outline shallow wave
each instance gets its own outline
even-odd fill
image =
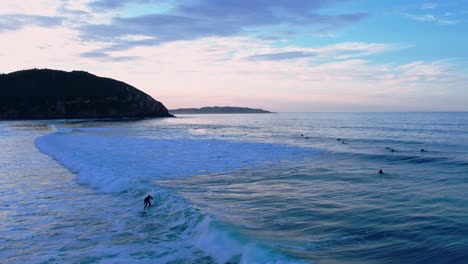
[[[433,152],[423,152],[419,155],[415,155],[415,151],[408,153],[408,151],[399,151],[384,153],[371,153],[349,152],[338,152],[334,151],[330,155],[337,154],[342,155],[349,158],[357,158],[363,160],[382,162],[385,164],[431,164],[447,166],[454,167],[466,167],[468,163],[462,160],[458,160],[453,157],[444,156],[443,153]]]
[[[139,181],[175,178],[226,172],[253,166],[263,166],[285,160],[297,160],[317,153],[316,149],[295,147],[286,145],[216,140],[190,139],[180,140],[113,137],[87,136],[57,133],[53,133],[39,138],[35,142],[40,151],[54,158],[71,171],[78,174],[80,181],[105,192],[119,192],[135,188]]]
[[[205,253],[212,262],[223,263],[272,263],[297,262],[281,254],[260,245],[250,238],[231,230],[228,225],[217,220],[212,216],[190,205],[190,203],[176,193],[157,185],[157,181],[167,179],[228,172],[248,167],[266,166],[276,162],[301,159],[317,153],[316,149],[294,147],[285,145],[219,140],[194,139],[176,140],[84,135],[77,130],[65,130],[54,127],[58,132],[37,138],[35,144],[40,151],[52,157],[69,170],[77,174],[79,181],[105,193],[112,193],[121,199],[139,201],[150,192],[154,197],[154,209],[150,210],[154,215],[141,214],[142,217],[153,216],[157,219],[157,230],[145,230],[145,232],[155,232],[155,236],[161,237],[156,246],[163,248],[180,248],[180,252],[172,254],[163,254],[159,261],[173,261],[192,255],[198,258],[190,261],[199,261],[203,257],[196,253],[197,249]],[[136,217],[130,215],[122,217]]]

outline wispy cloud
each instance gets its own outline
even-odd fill
[[[430,14],[424,14],[420,15],[416,14],[412,14],[406,13],[405,16],[410,19],[415,21],[426,22],[432,22],[441,25],[455,25],[459,23],[461,21],[457,20],[444,18],[438,17],[434,15]]]
[[[89,58],[107,62],[111,61],[112,62],[123,62],[139,60],[142,58],[139,56],[113,56],[108,53],[96,51],[90,51],[88,52],[83,52],[78,55],[82,58]]]
[[[276,61],[293,59],[306,58],[313,57],[317,55],[315,54],[310,52],[298,51],[290,51],[286,52],[272,53],[264,54],[260,54],[248,56],[247,59],[250,60],[256,61],[257,60],[269,60]]]
[[[25,26],[31,25],[45,27],[56,27],[62,25],[64,18],[60,17],[43,16],[37,15],[31,15],[16,14],[12,15],[4,15],[0,16],[0,31],[16,30],[20,29]]]
[[[437,8],[438,5],[436,3],[430,2],[425,2],[427,3],[423,3],[421,7],[421,9],[433,9]]]
[[[115,9],[119,8],[124,7],[131,4],[132,5],[144,4],[157,3],[163,2],[165,0],[94,0],[89,3],[89,7],[96,10],[101,11],[107,11],[111,9]]]
[[[465,7],[466,0],[453,0],[455,1],[437,2],[424,2],[418,6],[412,5],[400,8],[401,9],[395,13],[398,15],[414,21],[433,24],[444,26],[457,25],[462,23],[467,20],[467,13],[463,11]]]
[[[358,59],[387,52],[409,48],[411,46],[392,44],[373,43],[355,42],[347,42],[342,43],[312,48],[289,47],[281,48],[255,49],[256,53],[245,55],[243,53],[244,58],[251,61],[279,61],[305,59],[310,62],[319,63],[323,63],[329,61],[338,61],[343,60]]]

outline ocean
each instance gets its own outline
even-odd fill
[[[468,263],[468,113],[279,113],[274,114],[220,115],[181,115],[177,118],[134,120],[53,120],[0,122],[0,263],[333,263]],[[149,194],[154,197],[151,208],[143,210],[143,199]]]

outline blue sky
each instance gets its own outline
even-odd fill
[[[23,1],[1,0],[0,5],[0,41],[2,45],[0,69],[2,73],[31,68],[50,68],[68,70],[85,70],[95,74],[114,78],[127,82],[148,93],[171,108],[216,105],[233,105],[265,108],[276,111],[468,111],[468,29],[468,0],[438,1],[305,0],[256,0],[242,1],[198,0],[120,0],[27,0]]]

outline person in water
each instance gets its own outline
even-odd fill
[[[148,195],[144,200],[144,209],[149,208],[151,205],[150,199],[151,200],[154,198],[150,195]]]

